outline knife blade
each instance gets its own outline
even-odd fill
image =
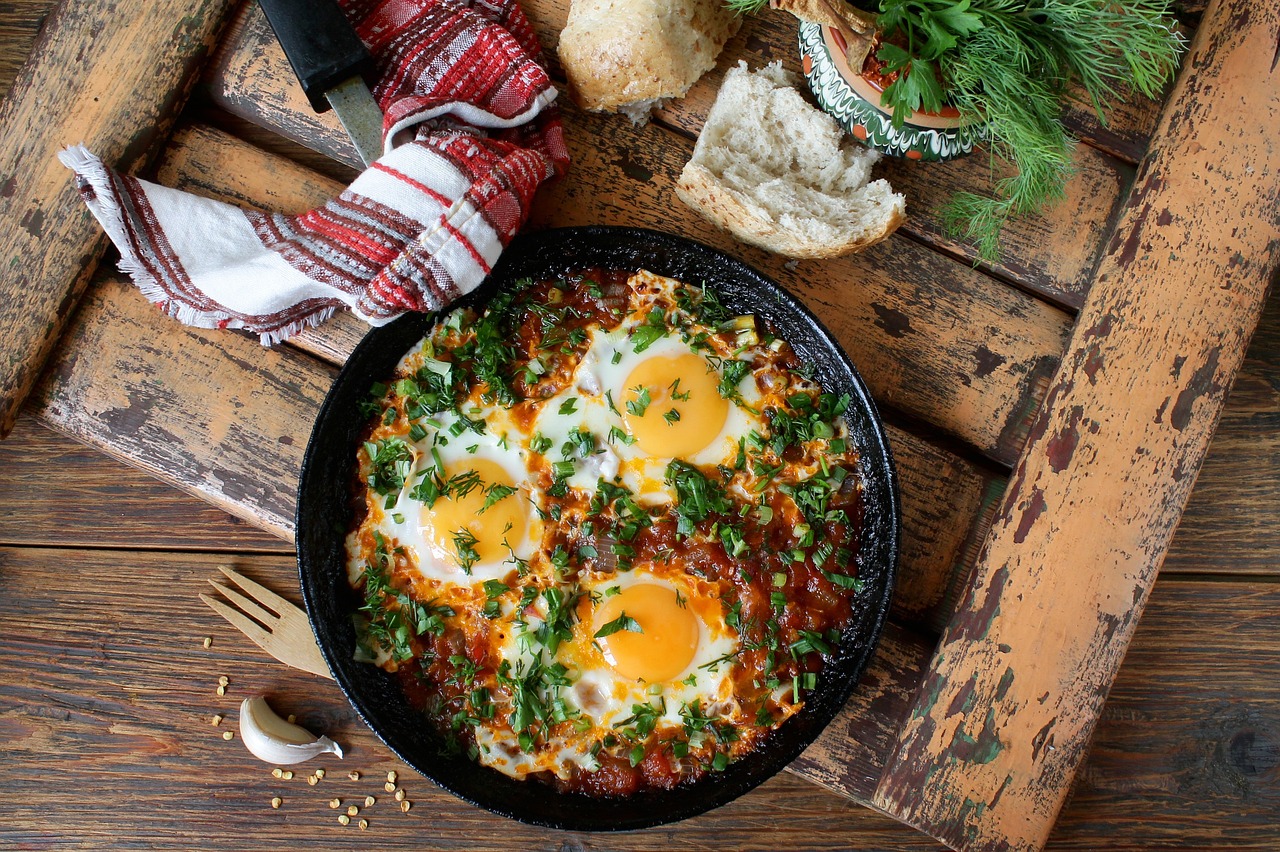
[[[334,0],[258,0],[313,109],[319,114],[333,108],[365,165],[372,163],[383,151],[382,138],[383,115],[370,91],[368,81],[373,80],[376,72],[374,59]]]

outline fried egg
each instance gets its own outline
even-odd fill
[[[384,510],[376,528],[389,540],[409,550],[422,577],[441,584],[473,585],[508,575],[517,559],[528,559],[540,544],[541,522],[533,508],[538,498],[519,446],[508,439],[508,432],[458,430],[462,418],[442,412],[431,419],[439,426],[411,444],[414,457],[412,468],[393,505]],[[453,485],[433,500],[429,490],[422,487],[428,481]]]
[[[736,720],[743,712],[734,701],[730,662],[742,647],[738,634],[727,625],[713,585],[688,576],[670,566],[655,566],[584,580],[571,639],[560,644],[553,658],[542,661],[564,665],[567,684],[560,694],[576,732],[577,749],[565,744],[551,753],[500,747],[500,738],[487,738],[478,755],[479,761],[516,777],[539,771],[567,772],[569,765],[591,768],[590,745],[627,728],[638,712],[652,717],[655,732],[682,730],[689,714]],[[513,671],[526,672],[537,658],[536,643],[525,638],[541,629],[546,615],[546,603],[540,598],[521,625],[501,642],[499,656]]]
[[[740,400],[732,403],[721,390],[723,359],[710,352],[696,350],[674,332],[636,351],[634,336],[641,323],[634,314],[613,331],[595,331],[570,385],[545,403],[535,424],[536,433],[549,439],[553,458],[560,459],[563,448],[575,446],[574,435],[586,431],[594,440],[597,450],[581,458],[567,484],[581,490],[593,489],[599,478],[622,483],[648,505],[670,502],[675,495],[664,481],[667,464],[677,458],[701,465],[732,465],[739,452],[739,439],[751,431],[764,432],[763,420],[759,413],[760,394],[749,374],[727,390]]]

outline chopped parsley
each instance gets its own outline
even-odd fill
[[[643,630],[639,622],[629,616],[623,611],[617,618],[601,626],[594,635],[594,638],[603,638],[622,631],[638,633],[643,633]]]

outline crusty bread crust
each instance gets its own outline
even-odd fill
[[[895,208],[881,231],[845,241],[825,244],[809,242],[797,235],[778,227],[773,221],[757,215],[741,201],[737,193],[723,185],[712,173],[700,165],[690,162],[685,166],[676,185],[676,194],[681,201],[714,224],[731,233],[741,241],[784,256],[801,259],[829,259],[862,250],[884,240],[905,221],[905,212]]]
[[[696,80],[712,68],[723,46],[741,25],[741,18],[726,8],[721,0],[572,0],[567,24],[561,34],[558,53],[576,103],[587,110],[611,111],[639,103],[684,96]]]

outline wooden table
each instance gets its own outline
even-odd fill
[[[41,390],[0,450],[0,752],[0,845],[22,848],[121,845],[227,848],[364,844],[448,848],[650,848],[659,844],[711,848],[938,848],[934,840],[825,788],[859,790],[860,755],[832,732],[794,767],[725,809],[664,829],[602,838],[539,830],[498,819],[455,800],[402,766],[360,725],[333,684],[276,666],[194,598],[217,564],[230,562],[287,593],[293,588],[288,488],[318,394],[360,329],[343,323],[273,354],[228,333],[190,333],[156,317],[116,275],[100,274]],[[1061,355],[1155,115],[1136,109],[1107,131],[1079,117],[1078,128],[1089,140],[1068,205],[1010,233],[1011,262],[984,275],[943,256],[968,251],[939,237],[929,211],[943,190],[972,178],[973,162],[921,172],[890,166],[917,211],[907,234],[874,255],[866,312],[840,327],[832,314],[850,283],[823,267],[801,264],[802,296],[837,327],[885,408],[903,472],[907,533],[903,588],[875,678],[924,665],[931,643],[948,623],[982,535],[978,519],[989,521]],[[1253,343],[1192,499],[1049,847],[1088,849],[1169,845],[1274,848],[1280,840],[1280,586],[1276,586],[1280,473],[1280,312],[1272,302]],[[162,181],[275,207],[305,207],[351,174],[345,167],[254,129],[229,111],[262,118],[341,157],[339,137],[262,82],[280,71],[276,58],[251,50],[225,55],[186,112],[187,124],[159,167]],[[640,225],[653,218],[715,91],[708,81],[649,129],[568,113],[577,177],[548,192],[534,226],[576,215]],[[350,748],[346,762],[325,761],[326,778],[309,787],[306,764],[293,780],[276,779],[234,741],[224,741],[240,697],[260,692]],[[29,45],[48,0],[26,0],[0,7],[0,77],[6,84]],[[751,25],[730,47],[756,63],[786,41],[769,26]],[[330,798],[361,805],[370,822],[366,837],[337,824]],[[198,392],[165,391],[170,362],[202,376]],[[395,769],[414,809],[395,812],[381,786]],[[682,232],[728,247],[728,239],[676,211]],[[786,280],[780,260],[738,248],[735,253]],[[960,375],[959,343],[990,336]],[[604,179],[628,181],[599,204],[586,197]],[[185,422],[157,422],[157,410],[176,400]],[[538,22],[545,44],[554,40],[555,3]],[[254,433],[230,410],[238,405],[255,411]],[[258,153],[213,128],[231,130],[270,153]],[[944,329],[947,322],[975,324],[974,335]],[[254,41],[252,19],[232,35]],[[231,680],[225,696],[215,694],[219,675]],[[942,283],[926,291],[920,270]]]

